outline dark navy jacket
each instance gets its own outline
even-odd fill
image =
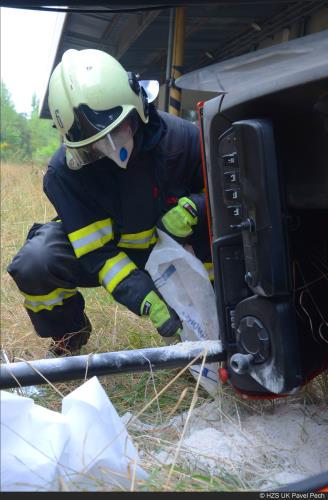
[[[98,273],[108,259],[113,257],[123,249],[117,247],[122,234],[135,234],[155,227],[161,215],[175,204],[180,197],[194,195],[197,203],[203,212],[204,206],[203,183],[201,164],[199,132],[197,127],[190,122],[163,112],[157,112],[152,105],[149,124],[142,126],[135,140],[135,151],[130,158],[127,169],[122,169],[109,159],[105,158],[76,170],[68,169],[65,158],[65,146],[61,147],[52,158],[44,179],[44,191],[55,208],[67,235],[109,217],[112,219],[114,238],[103,246],[79,258],[87,273]],[[112,293],[115,298],[138,314],[144,297],[154,286],[146,272],[142,270],[153,246],[146,249],[124,248],[124,251],[140,270],[132,272]]]

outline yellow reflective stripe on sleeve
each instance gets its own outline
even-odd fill
[[[129,258],[124,252],[120,252],[119,254],[112,258],[107,260],[105,264],[99,273],[99,280],[101,284],[105,287],[108,292],[112,293],[116,286],[134,270],[138,268]]]
[[[123,248],[131,248],[144,249],[148,248],[156,243],[158,239],[155,226],[154,228],[137,233],[132,233],[122,234],[119,242],[117,246]]]
[[[102,247],[109,241],[114,238],[113,237],[112,220],[109,218],[104,220],[98,221],[80,229],[67,235],[73,247],[76,257],[78,258],[92,251]]]
[[[204,266],[207,271],[210,281],[214,281],[214,272],[213,263],[211,262],[207,262],[202,264],[204,265]]]
[[[68,298],[76,294],[77,289],[70,289],[58,288],[48,294],[42,295],[29,295],[21,292],[25,299],[24,306],[34,312],[38,312],[42,310],[52,310],[56,306],[63,305],[63,300]]]

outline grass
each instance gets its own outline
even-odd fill
[[[1,344],[11,361],[39,359],[45,357],[49,344],[49,340],[39,338],[35,333],[28,317],[22,305],[23,299],[12,279],[6,271],[7,266],[24,243],[29,227],[35,222],[46,222],[56,215],[54,209],[42,191],[42,170],[32,165],[2,164],[1,169],[1,298]],[[83,348],[82,354],[161,346],[165,345],[149,320],[136,317],[133,313],[113,301],[105,290],[100,287],[93,289],[84,289],[83,294],[86,301],[86,311],[93,325],[93,333],[87,346]],[[162,370],[151,375],[149,373],[116,375],[101,378],[101,382],[120,416],[128,411],[138,412],[177,374],[179,370]],[[177,413],[188,410],[196,382],[189,373],[185,373],[152,406],[144,416],[146,420],[152,420],[155,413],[162,422],[170,413],[175,406]],[[49,385],[42,386],[45,394],[33,397],[37,403],[55,411],[61,411],[61,394],[66,395],[83,382],[54,383],[57,392]],[[198,405],[207,399],[207,393],[200,388]],[[183,391],[187,394],[177,406]]]
[[[42,190],[43,170],[31,165],[2,164],[1,169],[1,319],[1,344],[11,360],[28,360],[44,358],[50,341],[38,337],[34,332],[29,319],[22,305],[22,297],[6,269],[12,258],[23,244],[28,230],[33,222],[46,222],[56,215]],[[101,382],[117,411],[121,415],[130,412],[134,415],[140,414],[143,422],[162,427],[174,416],[192,411],[211,399],[187,371],[179,375],[179,370],[162,370],[154,373],[129,374],[101,377]],[[93,325],[93,333],[89,342],[83,349],[82,353],[113,351],[165,345],[148,319],[139,318],[125,308],[114,302],[102,287],[82,291],[86,301],[86,311]],[[130,425],[129,431],[142,452],[143,467],[149,472],[149,481],[135,488],[150,491],[229,491],[244,490],[248,487],[235,475],[224,470],[216,477],[195,471],[177,459],[173,465],[164,466],[157,463],[153,451],[170,445],[177,437],[172,429],[146,434]],[[229,386],[221,388],[225,414],[237,419],[242,411],[258,413],[273,410],[276,402],[245,401],[236,396]],[[35,396],[35,402],[52,410],[60,411],[62,397],[80,385],[80,381],[43,386],[44,392],[42,396]],[[319,403],[328,404],[328,374],[318,377],[291,399],[306,403]],[[162,390],[160,398],[155,396]],[[105,483],[101,489],[108,489]]]
[[[42,191],[42,183],[43,171],[35,166],[7,164],[2,164],[1,169],[1,251],[1,342],[11,360],[24,359],[28,360],[41,358],[45,356],[49,343],[48,339],[41,339],[35,334],[29,319],[22,305],[22,297],[12,279],[6,271],[7,266],[24,243],[29,227],[35,222],[47,222],[56,215],[52,206]],[[103,287],[91,289],[84,289],[83,294],[86,301],[86,311],[93,325],[93,333],[89,342],[82,353],[112,351],[161,346],[165,345],[148,319],[139,318],[127,309],[114,302]],[[120,411],[143,404],[152,391],[148,373],[106,377],[101,380],[106,386],[114,404],[119,406]],[[172,377],[172,370],[153,374],[155,383],[164,383]],[[57,384],[61,392],[65,394],[71,391],[79,382],[63,384]],[[186,375],[180,387],[194,386],[194,379],[190,376]],[[164,397],[175,402],[175,395],[169,393]],[[52,403],[58,408],[58,403],[47,400],[47,404]]]

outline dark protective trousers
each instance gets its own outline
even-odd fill
[[[26,310],[38,335],[42,337],[61,337],[66,334],[80,331],[85,326],[84,301],[82,294],[78,291],[76,287],[95,287],[100,286],[98,275],[87,275],[76,256],[60,222],[51,221],[45,224],[34,224],[28,234],[26,242],[8,267],[8,271],[25,297]],[[34,311],[26,305],[32,304],[36,310],[39,303],[42,303],[42,298],[49,307]],[[46,300],[54,291],[59,305],[53,306],[53,300]],[[65,299],[65,290],[71,290],[69,297]]]
[[[86,327],[86,321],[84,310],[85,305],[84,299],[78,288],[93,287],[101,286],[98,273],[92,275],[87,273],[75,255],[72,247],[62,227],[61,222],[52,221],[45,224],[34,224],[28,233],[26,242],[8,267],[8,271],[25,297],[25,307],[37,334],[41,337],[52,337],[57,339],[67,334],[76,333]],[[207,244],[208,233],[203,230],[191,237],[191,243],[196,253],[204,255],[204,240]],[[205,262],[203,255],[197,255]]]

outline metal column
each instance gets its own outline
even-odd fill
[[[164,109],[167,113],[169,110],[169,99],[172,76],[171,78],[172,67],[173,47],[173,41],[175,17],[175,9],[171,7],[170,12],[169,22],[168,41],[167,61],[166,64],[166,77],[165,96]]]
[[[182,75],[183,60],[184,52],[185,23],[185,7],[178,7],[176,10],[175,24],[174,43],[173,51],[172,70],[171,74],[172,80],[172,84],[170,88],[169,108],[169,112],[177,116],[180,116],[181,106],[181,90],[175,87],[175,80]]]

